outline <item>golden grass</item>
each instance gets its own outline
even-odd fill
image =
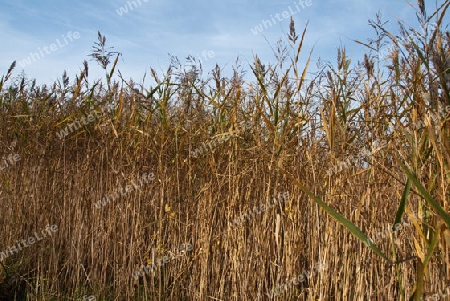
[[[194,75],[157,74],[152,68],[152,85],[147,88],[131,82],[113,80],[117,59],[110,68],[108,57],[92,56],[104,64],[108,84],[88,79],[88,64],[71,85],[67,76],[53,86],[39,87],[23,78],[11,78],[12,66],[0,80],[0,151],[5,155],[18,153],[22,159],[0,172],[2,212],[0,216],[0,253],[48,225],[57,225],[59,230],[52,236],[7,257],[0,265],[0,300],[19,300],[80,300],[85,296],[94,296],[98,300],[268,300],[272,291],[276,300],[404,300],[429,296],[450,287],[450,233],[445,214],[449,209],[450,115],[449,76],[450,33],[441,31],[440,21],[450,3],[446,1],[434,14],[438,26],[430,37],[417,36],[415,41],[402,40],[405,45],[392,50],[384,68],[371,51],[353,68],[344,48],[339,50],[337,65],[328,64],[311,82],[307,80],[307,68],[297,69],[306,28],[299,39],[291,22],[288,47],[275,50],[288,55],[271,66],[263,66],[256,56],[252,70],[256,81],[247,84],[237,69],[232,78],[221,77],[219,66],[214,70],[212,78],[204,80]],[[101,208],[94,206],[102,197],[128,185],[144,173],[155,173],[153,181],[124,193]],[[71,123],[91,115],[99,116],[61,139],[56,134]],[[132,276],[142,265],[150,265],[165,256],[172,259],[138,279]],[[370,240],[388,260],[383,259],[358,238],[359,232]],[[198,156],[192,156],[202,143],[215,144]],[[177,252],[183,244],[192,244],[191,252]],[[381,43],[360,43],[379,51]],[[104,37],[99,33],[98,49],[104,48]],[[395,231],[389,231],[396,223],[402,226]],[[210,142],[225,135],[219,143]],[[375,21],[372,25],[384,32]]]

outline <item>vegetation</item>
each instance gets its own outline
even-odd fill
[[[263,65],[256,55],[250,68],[255,80],[246,82],[243,68],[236,66],[232,78],[224,77],[219,65],[204,79],[202,66],[191,59],[192,67],[182,71],[176,57],[162,76],[151,68],[149,85],[124,79],[117,69],[120,53],[109,51],[100,32],[91,56],[106,71],[106,86],[102,80],[90,80],[88,62],[72,82],[66,74],[52,85],[37,86],[24,75],[12,78],[15,62],[0,80],[0,151],[4,158],[1,162],[0,267],[0,300],[360,300],[421,300],[441,291],[441,297],[450,292],[450,202],[450,33],[442,21],[450,4],[448,0],[427,17],[424,1],[419,1],[417,15],[421,28],[413,28],[399,21],[401,37],[387,31],[380,15],[371,23],[377,38],[357,42],[368,49],[362,60],[352,65],[344,47],[338,50],[336,64],[324,63],[315,74],[307,73],[311,55],[302,53],[307,27],[298,36],[292,19],[288,39],[277,44],[274,64]],[[31,244],[20,243],[55,224],[58,230]],[[304,67],[298,63],[301,55],[308,61]]]

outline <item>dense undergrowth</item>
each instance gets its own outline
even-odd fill
[[[4,158],[0,164],[0,253],[0,300],[63,300],[165,300],[406,300],[450,292],[449,168],[450,154],[450,33],[442,21],[450,2],[446,1],[428,17],[420,0],[417,15],[421,28],[414,29],[399,21],[401,37],[387,32],[380,17],[370,23],[377,35],[373,40],[357,42],[368,49],[366,55],[353,65],[344,48],[339,49],[336,63],[323,64],[315,75],[307,72],[311,54],[302,52],[305,30],[297,34],[292,20],[289,35],[275,50],[276,63],[264,66],[256,55],[250,70],[254,80],[244,80],[243,69],[235,68],[233,77],[223,77],[219,65],[205,78],[200,64],[182,71],[176,57],[164,75],[150,69],[151,84],[147,86],[123,78],[118,70],[120,53],[109,51],[101,33],[91,56],[106,72],[106,81],[89,79],[89,64],[71,81],[66,74],[53,85],[38,86],[24,75],[13,77],[14,63],[0,81],[0,151]],[[41,237],[47,225],[58,230]],[[306,66],[298,66],[301,55],[307,60]]]

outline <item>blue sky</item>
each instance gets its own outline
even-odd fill
[[[254,54],[258,54],[263,63],[275,62],[271,49],[266,39],[273,45],[289,31],[289,18],[283,18],[283,11],[292,11],[298,35],[309,20],[303,56],[305,59],[314,45],[313,62],[320,58],[335,62],[337,46],[345,45],[348,53],[356,60],[361,58],[364,48],[352,42],[350,38],[364,40],[375,35],[368,23],[368,19],[373,19],[379,10],[385,19],[390,20],[389,28],[396,29],[396,19],[400,18],[415,24],[414,10],[403,0],[381,0],[377,1],[361,0],[309,0],[270,1],[266,0],[192,0],[188,1],[158,0],[113,0],[43,1],[3,0],[0,4],[0,37],[3,45],[0,49],[0,75],[5,74],[7,69],[14,60],[18,61],[15,75],[23,69],[29,78],[37,78],[38,84],[51,83],[62,75],[65,69],[72,80],[78,72],[96,40],[98,30],[107,37],[107,44],[123,54],[118,67],[126,79],[132,78],[139,83],[151,66],[158,72],[166,70],[170,62],[169,53],[178,57],[183,64],[187,55],[200,56],[204,54],[202,59],[205,72],[211,71],[216,62],[229,73],[238,55],[246,69]],[[103,70],[94,62],[90,62],[90,80],[103,77]],[[427,4],[430,12],[434,7],[430,0]],[[261,24],[262,32],[255,33]]]

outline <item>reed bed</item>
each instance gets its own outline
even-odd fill
[[[449,166],[450,158],[450,35],[442,21],[450,2],[446,1],[427,19],[421,0],[416,13],[423,28],[415,29],[400,21],[402,38],[385,31],[380,16],[370,23],[377,35],[375,39],[357,42],[368,49],[366,55],[353,64],[343,48],[338,50],[336,63],[323,64],[315,74],[308,72],[311,56],[302,49],[307,27],[298,36],[292,19],[288,37],[274,49],[275,63],[264,66],[256,55],[249,69],[254,80],[246,80],[241,67],[235,67],[233,77],[224,77],[219,66],[206,75],[199,64],[179,74],[175,57],[164,75],[150,69],[150,85],[123,79],[118,69],[120,53],[110,52],[100,32],[91,57],[105,70],[106,81],[89,79],[89,64],[72,80],[65,74],[51,86],[38,86],[24,75],[13,77],[14,63],[0,81],[0,151],[4,157],[0,170],[2,212],[0,218],[0,300],[403,300],[429,298],[438,292],[444,301],[450,294]],[[28,245],[21,243],[53,224],[58,230]],[[387,45],[391,46],[383,59],[376,55]],[[298,64],[301,57],[307,61],[306,67]]]

